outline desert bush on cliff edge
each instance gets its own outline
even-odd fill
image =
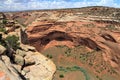
[[[11,48],[15,50],[19,48],[20,43],[18,42],[19,38],[17,36],[13,35],[11,36],[7,36],[5,40],[6,41],[7,41]]]

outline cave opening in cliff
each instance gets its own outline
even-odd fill
[[[88,38],[80,38],[79,40],[79,44],[83,45],[87,47],[92,50],[100,51],[101,50],[97,44],[98,43],[95,43],[92,39]]]
[[[48,37],[47,39],[43,38],[41,41],[42,46],[43,45],[46,45],[51,41]]]
[[[60,41],[62,41],[66,39],[63,37],[58,37],[56,38],[55,39],[55,40]]]
[[[73,46],[74,42],[73,44],[73,37],[70,35],[64,32],[60,31],[53,31],[51,32],[50,32],[47,34],[41,37],[37,40],[34,38],[35,39],[31,39],[29,38],[30,45],[34,46],[34,48],[35,46],[37,50],[40,51],[44,49],[46,49],[52,46],[61,45],[65,45],[71,47],[69,46]]]
[[[38,40],[34,42],[30,42],[32,46],[33,44],[34,48],[35,46],[37,50],[41,52],[41,50],[48,49],[46,48],[52,47],[58,45],[64,45],[70,47],[75,47],[75,45],[83,45],[87,47],[92,50],[100,51],[101,50],[97,44],[98,43],[96,43],[91,39],[89,38],[77,37],[79,39],[74,39],[74,37],[70,35],[67,34],[67,33],[59,31],[53,31],[49,33],[42,37]]]

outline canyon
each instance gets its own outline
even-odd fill
[[[2,32],[1,31],[3,41],[8,35],[13,35],[13,34],[19,37],[20,46],[21,47],[17,49],[12,51],[11,56],[7,54],[8,53],[10,54],[9,48],[6,48],[8,52],[6,52],[6,53],[8,57],[8,58],[13,59],[14,63],[10,62],[8,62],[12,65],[16,65],[22,67],[19,71],[16,69],[20,74],[29,80],[118,80],[120,79],[119,74],[120,76],[120,40],[120,9],[118,8],[113,8],[97,6],[95,7],[87,7],[72,9],[67,9],[49,10],[31,11],[11,12],[7,12],[1,13],[1,20],[5,19],[7,22],[5,25],[6,33]],[[22,63],[21,62],[21,58],[19,57],[20,61],[16,60],[18,57],[19,52],[21,56],[24,52],[26,56],[21,57],[26,62]],[[8,77],[9,71],[6,77],[11,78],[7,80],[13,80],[12,78]],[[28,69],[29,67],[29,72],[25,72],[26,68]],[[3,55],[0,57],[3,58],[1,61],[4,61]],[[2,50],[1,48],[0,53],[5,53],[5,52],[1,52]],[[1,75],[3,75],[4,71],[3,72],[2,70]],[[31,64],[27,64],[27,60],[29,63]],[[16,79],[14,80],[18,80],[20,79]],[[0,64],[3,65],[3,63]]]

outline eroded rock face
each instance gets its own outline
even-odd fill
[[[49,22],[50,21],[45,21],[45,23],[41,23],[41,22],[35,25],[40,25],[38,26],[37,27],[31,24],[29,28],[28,26],[26,33],[27,32],[28,37],[30,44],[34,45],[37,49],[39,52],[41,47],[41,49],[45,49],[43,48],[45,47],[53,41],[56,41],[60,43],[61,46],[62,42],[65,42],[65,40],[67,44],[67,42],[71,42],[73,44],[70,46],[85,45],[92,49],[99,49],[99,45],[93,40],[95,40],[93,36],[92,38],[91,35],[95,36],[96,34],[97,37],[99,32],[96,33],[97,32],[92,30],[92,28],[87,28],[83,26],[86,24],[88,24],[88,23],[82,22],[76,21],[78,22],[55,22],[57,23],[52,22],[54,23],[50,22],[50,23],[54,25],[48,28],[50,29],[46,29],[42,31],[38,31],[41,30],[43,24],[44,25],[45,25],[49,23]],[[94,31],[93,32],[93,33],[90,31],[91,32],[87,31],[90,30]],[[99,30],[99,28],[95,28],[97,29],[96,30],[98,29],[98,32]],[[90,23],[89,24],[93,24],[94,23]],[[58,45],[60,44],[55,44]],[[33,24],[35,24],[34,22]],[[68,44],[69,47],[69,43]]]
[[[120,66],[119,62],[120,63],[119,61],[120,57],[120,52],[119,54],[120,48],[119,44],[113,42],[107,41],[105,41],[103,42],[102,43],[110,49],[108,51],[106,48],[106,52],[107,52],[109,57],[108,58],[110,62],[113,67],[119,67]]]
[[[119,61],[118,63],[119,57],[119,53],[116,53],[116,49],[119,51],[119,42],[118,38],[120,38],[120,35],[119,37],[115,37],[120,33],[117,33],[113,31],[106,29],[106,25],[111,25],[108,23],[109,24],[103,23],[97,23],[93,21],[94,22],[78,21],[73,21],[57,22],[46,20],[48,21],[38,21],[34,22],[30,25],[29,26],[26,30],[27,35],[28,37],[29,43],[35,47],[39,51],[41,51],[47,48],[57,45],[65,45],[69,47],[72,47],[80,45],[84,45],[91,49],[99,51],[100,50],[104,51],[107,56],[107,62],[108,60],[111,64],[111,65],[115,67],[115,65],[120,66]],[[115,48],[116,47],[112,44],[116,44],[117,48]],[[48,27],[44,27],[44,25],[46,26],[47,25],[47,26]],[[52,25],[48,25],[46,24],[50,24]],[[110,43],[105,43],[108,42]],[[113,56],[114,54],[114,58]],[[113,64],[114,63],[116,64]]]

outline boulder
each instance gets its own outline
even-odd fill
[[[30,45],[25,45],[21,44],[20,46],[23,50],[28,51],[36,51],[35,47],[29,46]]]
[[[33,57],[34,56],[33,53],[35,52],[28,51],[30,52],[26,52],[26,56],[24,57],[25,61],[25,65],[28,66],[26,65],[31,65],[35,64],[35,61]]]
[[[44,56],[41,54],[37,52],[35,52],[31,54],[31,56],[35,61],[35,65],[33,65],[29,66],[29,72],[26,73],[25,77],[28,78],[30,79],[28,80],[52,80],[53,76],[53,74],[54,74],[56,70],[56,66],[55,65],[52,61],[48,59]]]
[[[18,55],[24,57],[26,54],[26,52],[22,50],[18,49],[16,51],[17,56]]]
[[[22,56],[16,55],[15,56],[14,60],[16,64],[17,63],[19,65],[23,66],[24,64],[24,58]]]
[[[4,54],[4,53],[6,50],[6,48],[1,45],[0,46],[0,55]]]

